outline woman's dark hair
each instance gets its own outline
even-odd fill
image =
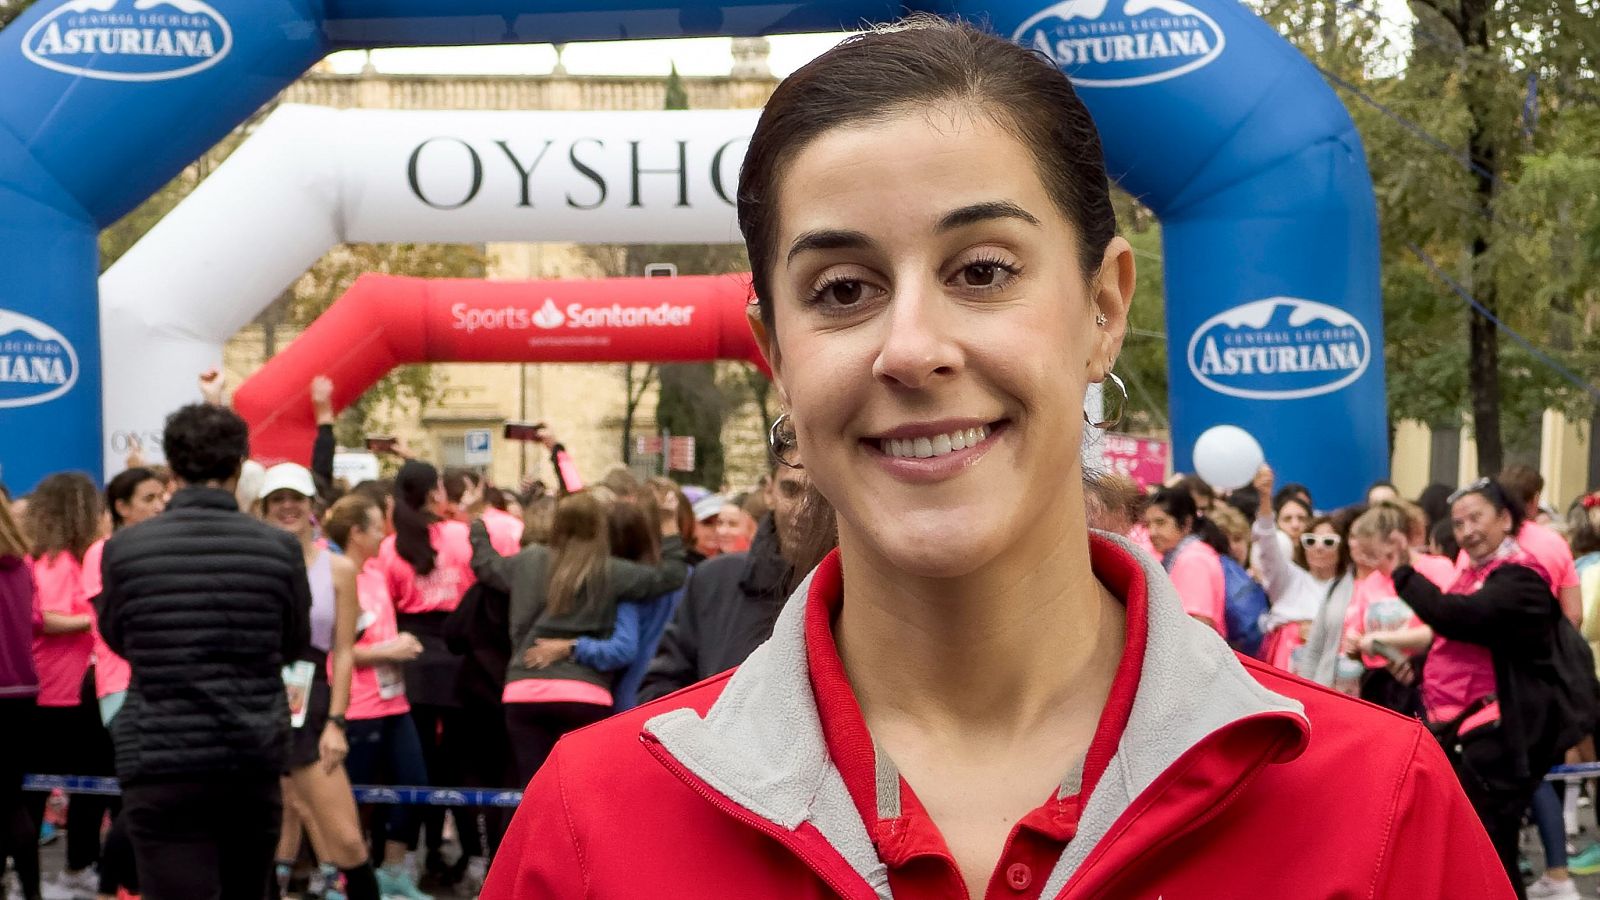
[[[64,472],[51,475],[42,480],[29,497],[24,530],[31,539],[33,556],[42,558],[65,552],[81,562],[86,551],[99,536],[101,525],[100,493],[88,476],[79,472]]]
[[[660,561],[659,528],[638,502],[618,501],[607,510],[606,520],[609,536],[611,555],[627,560],[648,565],[657,565]],[[649,496],[649,492],[642,492],[643,496]]]
[[[1434,523],[1431,529],[1430,536],[1431,542],[1440,548],[1443,556],[1453,562],[1459,555],[1460,549],[1454,536],[1453,523],[1449,517],[1445,517]]]
[[[1181,489],[1189,491],[1195,498],[1203,498],[1210,502],[1214,502],[1216,497],[1215,491],[1210,484],[1198,475],[1190,474],[1180,479],[1176,486]]]
[[[482,476],[470,469],[456,467],[446,468],[443,477],[443,482],[448,500],[452,503],[459,503],[469,485],[476,485],[482,482]]]
[[[1430,529],[1434,528],[1440,520],[1448,521],[1450,517],[1450,508],[1449,497],[1453,490],[1446,484],[1435,482],[1426,486],[1420,494],[1416,502],[1422,508],[1428,519]]]
[[[1231,545],[1229,537],[1214,521],[1206,517],[1199,517],[1194,522],[1193,533],[1222,557],[1231,557]]]
[[[105,493],[106,506],[110,513],[114,528],[121,528],[124,524],[123,519],[117,508],[118,502],[131,502],[139,485],[152,480],[160,482],[159,478],[153,470],[143,467],[134,467],[120,473],[108,482]]]
[[[1229,492],[1226,503],[1242,514],[1247,522],[1253,522],[1258,515],[1260,498],[1259,491],[1253,486],[1247,485]]]
[[[397,554],[412,566],[418,576],[428,576],[435,568],[435,552],[431,542],[429,528],[438,518],[428,507],[428,495],[439,485],[439,472],[430,464],[415,460],[407,460],[402,466],[395,479],[395,502],[393,515]]]
[[[1161,487],[1150,498],[1150,506],[1160,508],[1176,522],[1183,529],[1193,531],[1197,516],[1197,510],[1192,496],[1189,491],[1181,487]]]
[[[1310,503],[1310,494],[1302,485],[1293,484],[1285,486],[1272,496],[1272,515],[1277,516],[1278,512],[1283,512],[1283,505],[1290,503],[1298,503],[1301,508],[1306,510],[1307,516],[1313,516],[1317,513]]]
[[[918,15],[891,26],[852,36],[785,78],[771,95],[752,134],[739,178],[738,217],[752,267],[753,290],[769,333],[774,321],[771,274],[780,253],[777,243],[781,175],[797,155],[824,133],[880,120],[917,107],[953,105],[987,116],[1030,150],[1042,184],[1080,237],[1076,255],[1087,279],[1097,275],[1105,249],[1117,232],[1100,139],[1092,118],[1065,75],[1044,56],[967,24]]]
[[[176,475],[186,483],[193,484],[227,480],[237,475],[244,460],[249,454],[249,429],[244,420],[231,409],[207,404],[193,404],[180,408],[167,418],[163,435],[163,449],[168,463]]]
[[[1483,478],[1451,494],[1451,506],[1468,494],[1475,494],[1481,496],[1498,512],[1508,512],[1511,518],[1511,526],[1507,536],[1516,537],[1526,517],[1526,503],[1506,490],[1498,481],[1488,478]]]

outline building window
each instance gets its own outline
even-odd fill
[[[441,435],[438,439],[440,452],[439,456],[443,468],[464,467],[466,462],[466,444],[465,435],[458,434],[454,435]]]

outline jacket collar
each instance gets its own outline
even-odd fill
[[[651,718],[644,727],[688,771],[735,804],[791,832],[809,822],[880,898],[891,898],[887,873],[837,766],[830,760],[809,675],[803,620],[814,582],[837,577],[838,558],[834,553],[798,587],[780,615],[771,637],[738,669],[704,717],[685,707]],[[1274,729],[1285,747],[1275,761],[1287,761],[1302,752],[1310,731],[1300,703],[1262,688],[1214,631],[1188,617],[1161,566],[1121,537],[1096,533],[1094,539],[1133,560],[1144,575],[1148,629],[1137,689],[1122,738],[1085,803],[1077,830],[1047,881],[1042,896],[1055,896],[1132,802],[1187,751],[1211,735],[1249,719]],[[1205,786],[1222,793],[1232,782]],[[1065,772],[1063,788],[1076,776]]]
[[[224,509],[239,512],[238,498],[232,492],[219,488],[197,485],[189,485],[181,488],[173,494],[167,504],[167,509],[182,508]]]

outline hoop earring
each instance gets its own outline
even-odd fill
[[[1128,405],[1128,392],[1123,380],[1114,373],[1107,372],[1106,381],[1102,383],[1102,413],[1104,417],[1100,421],[1090,422],[1085,410],[1084,421],[1092,427],[1101,430],[1107,430],[1120,423]],[[1108,400],[1108,392],[1104,389],[1107,383],[1115,387],[1118,395],[1114,403]]]
[[[770,426],[768,434],[768,449],[774,460],[786,467],[799,470],[804,469],[804,464],[789,461],[785,454],[797,449],[797,436],[792,425],[792,417],[786,412],[779,415]]]

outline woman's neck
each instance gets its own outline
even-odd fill
[[[841,658],[870,728],[880,718],[946,736],[1028,734],[1065,716],[1098,716],[1122,653],[1125,608],[1096,581],[1091,565],[1086,531],[1081,514],[1074,520],[1061,515],[1053,525],[1041,520],[1026,538],[971,574],[945,579],[907,577],[841,529],[845,604],[835,628]]]
[[[316,545],[314,531],[308,528],[296,535],[298,539],[305,557],[308,562],[314,559],[320,550]]]
[[[1339,574],[1336,566],[1332,565],[1326,566],[1311,566],[1308,570],[1314,579],[1324,582],[1334,580]]]

